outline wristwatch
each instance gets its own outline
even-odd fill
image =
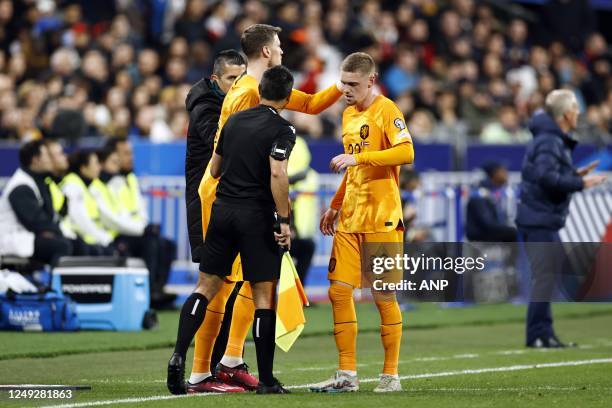
[[[277,222],[280,224],[285,224],[289,225],[290,223],[290,217],[283,217],[279,215],[277,215]]]

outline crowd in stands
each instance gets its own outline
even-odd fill
[[[610,79],[610,51],[605,37],[597,31],[596,17],[587,0],[551,0],[535,14],[519,13],[506,2],[481,2],[473,0],[413,0],[395,1],[303,0],[299,1],[125,0],[0,0],[0,139],[26,140],[49,136],[74,139],[86,136],[139,136],[157,143],[185,138],[188,119],[184,101],[192,84],[210,74],[215,54],[224,49],[239,49],[239,34],[251,24],[264,22],[282,27],[283,63],[295,73],[297,87],[311,93],[336,81],[342,56],[355,51],[367,51],[378,63],[380,91],[395,100],[405,114],[413,137],[420,142],[445,142],[461,146],[469,142],[498,143],[523,143],[531,138],[526,124],[531,114],[542,105],[544,95],[558,87],[570,88],[577,93],[584,114],[579,129],[587,142],[603,145],[611,142],[610,129],[612,114],[612,85]],[[306,138],[340,138],[341,102],[318,117],[292,113],[291,119]]]

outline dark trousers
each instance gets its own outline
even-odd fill
[[[79,237],[71,241],[73,248],[72,256],[89,256],[93,257],[98,256],[112,256],[115,250],[113,246],[109,246],[105,247],[101,245],[93,245],[85,243],[85,241]]]
[[[143,236],[130,236],[120,235],[115,239],[114,244],[121,255],[142,258],[149,272],[150,288],[151,295],[155,297],[163,292],[164,285],[167,283],[173,260],[176,258],[176,245],[172,241],[158,235],[145,233]]]
[[[291,240],[291,255],[297,262],[296,268],[301,282],[305,284],[307,276],[316,247],[313,239],[305,239],[297,238]]]
[[[519,230],[522,239],[527,245],[526,249],[531,271],[531,293],[527,311],[526,330],[526,343],[531,344],[539,337],[548,338],[555,335],[553,327],[553,320],[550,300],[552,296],[556,279],[554,278],[559,274],[558,256],[554,256],[557,251],[561,250],[560,245],[545,246],[531,243],[545,242],[560,243],[560,238],[557,230],[543,229],[524,229]]]
[[[60,257],[72,255],[73,249],[72,243],[66,238],[57,236],[55,237],[45,237],[41,235],[36,235],[34,243],[34,252],[32,258],[38,260],[55,267]]]

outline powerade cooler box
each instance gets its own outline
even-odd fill
[[[128,331],[135,331],[143,329],[143,319],[150,306],[149,281],[149,274],[142,260],[134,258],[102,257],[63,257],[53,271],[52,280],[52,288],[69,296],[77,303],[76,308],[77,315],[80,322],[80,329]]]

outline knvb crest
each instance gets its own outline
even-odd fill
[[[360,131],[360,137],[365,140],[369,135],[369,125],[365,124],[361,126]]]

